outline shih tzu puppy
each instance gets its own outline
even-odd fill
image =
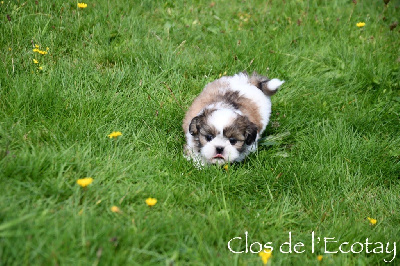
[[[184,150],[186,158],[193,159],[196,165],[201,166],[207,164],[224,164],[228,162],[238,162],[243,160],[250,152],[254,152],[257,148],[257,142],[267,126],[271,112],[271,102],[270,98],[284,82],[278,79],[274,79],[270,80],[266,77],[260,76],[255,72],[251,75],[244,72],[231,76],[225,76],[206,85],[202,92],[194,101],[185,116],[183,123],[183,128],[186,138],[186,143]]]

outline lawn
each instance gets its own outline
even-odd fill
[[[87,2],[87,7],[81,9],[75,1],[4,1],[0,5],[0,265],[263,265],[260,248],[273,249],[267,265],[384,265],[386,260],[395,265],[400,263],[400,62],[400,2],[335,0],[217,1],[100,0]],[[185,111],[204,86],[222,75],[232,75],[244,70],[287,81],[272,99],[273,114],[258,150],[243,162],[223,168],[212,166],[198,170],[181,155],[184,139],[181,124]],[[91,176],[93,183],[82,188],[76,180]],[[146,198],[157,198],[155,206],[147,206]],[[107,135],[117,130],[123,135],[111,138]]]

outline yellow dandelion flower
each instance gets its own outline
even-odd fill
[[[219,77],[223,77],[222,76],[227,74],[226,70],[224,73],[220,73],[219,76]]]
[[[360,22],[355,25],[360,28],[365,26],[367,24],[363,22]]]
[[[47,54],[47,51],[45,51],[39,50],[38,53],[43,55]]]
[[[228,171],[228,164],[227,164],[222,168],[227,171]]]
[[[118,131],[119,132],[113,132],[107,136],[111,139],[112,138],[117,138],[117,137],[122,135],[122,133]]]
[[[371,225],[376,225],[377,221],[378,220],[368,217],[367,217]]]
[[[77,7],[79,8],[83,8],[82,9],[87,7],[87,4],[85,3],[77,3]]]
[[[87,178],[79,179],[77,180],[77,184],[81,186],[82,187],[86,187],[92,183],[93,182],[93,178],[89,177],[85,177]]]
[[[260,252],[259,251],[259,256],[260,256],[264,265],[266,265],[267,264],[269,259],[272,257],[272,251],[269,249],[265,249]]]
[[[39,60],[34,59],[33,58],[33,63],[36,64],[40,63],[37,61]]]
[[[41,66],[38,67],[39,70],[43,70],[43,67]]]
[[[32,52],[38,52],[38,54],[40,50],[36,48],[32,50],[34,51]]]
[[[115,206],[112,206],[111,209],[112,212],[117,213],[122,213],[122,212],[119,207]]]
[[[7,49],[10,51],[12,51],[12,48],[10,47]]]
[[[46,51],[49,51],[49,47],[46,47]]]
[[[145,202],[146,202],[147,205],[151,207],[152,206],[153,206],[157,203],[157,199],[155,198],[147,198]]]
[[[35,46],[34,44],[35,48],[39,48],[39,45],[35,44]]]
[[[317,258],[318,261],[322,261],[323,257],[322,255],[318,255]]]

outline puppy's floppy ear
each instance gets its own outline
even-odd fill
[[[236,121],[236,127],[240,129],[243,133],[245,140],[245,144],[249,145],[253,143],[257,137],[258,127],[245,116],[240,116]]]
[[[200,121],[201,117],[199,116],[195,116],[197,117],[194,117],[191,121],[189,125],[189,133],[193,136],[197,135],[200,128]]]
[[[201,127],[205,122],[207,117],[215,110],[205,109],[197,116],[192,119],[189,125],[189,133],[193,136],[194,136],[198,134]]]
[[[257,136],[258,129],[256,125],[250,121],[247,122],[249,122],[247,128],[246,126],[245,137],[245,143],[248,145],[252,144],[255,140]]]

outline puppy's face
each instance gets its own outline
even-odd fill
[[[203,113],[193,118],[189,126],[189,132],[193,137],[195,144],[195,148],[201,155],[206,162],[212,164],[224,164],[228,162],[233,162],[239,159],[242,154],[247,152],[247,148],[255,141],[257,134],[257,128],[255,124],[251,122],[248,118],[237,113],[230,109],[205,109]]]

